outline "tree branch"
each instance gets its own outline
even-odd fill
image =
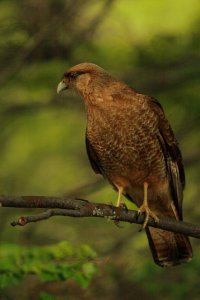
[[[125,207],[119,208],[110,205],[98,203],[92,203],[86,200],[80,199],[74,199],[66,197],[59,197],[37,196],[18,196],[16,197],[0,196],[0,205],[3,207],[30,208],[49,208],[44,212],[40,213],[36,215],[28,216],[22,216],[16,221],[14,221],[10,224],[13,226],[19,225],[23,226],[29,223],[44,220],[54,216],[84,217],[94,217],[107,218],[111,220],[140,224],[144,223],[145,216],[142,214],[138,214],[138,212],[134,210],[129,210]],[[153,227],[158,228],[165,230],[183,234],[196,238],[200,238],[200,226],[180,221],[169,219],[161,218],[157,223],[151,218],[149,218],[148,225]]]

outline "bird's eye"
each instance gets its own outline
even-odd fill
[[[72,72],[68,75],[72,78],[74,78],[78,76],[79,74],[80,73],[73,71],[75,72]]]
[[[73,71],[75,72],[65,73],[64,76],[66,78],[74,78],[78,76],[79,74],[79,72]]]
[[[66,78],[75,78],[80,75],[86,73],[82,71],[71,71],[73,72],[65,73],[64,76]]]

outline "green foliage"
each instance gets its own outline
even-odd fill
[[[55,300],[55,297],[54,296],[50,294],[45,292],[42,292],[41,291],[39,300]]]
[[[13,244],[5,244],[0,247],[0,257],[1,261],[0,268],[0,287],[5,288],[6,286],[16,284],[23,280],[27,275],[32,274],[37,275],[39,279],[46,282],[51,281],[63,281],[71,278],[75,280],[81,287],[86,288],[89,284],[91,279],[98,269],[95,262],[96,253],[87,245],[83,245],[77,248],[68,243],[63,241],[61,243],[54,245],[42,247],[35,247],[27,248]],[[40,299],[50,299],[43,295]]]

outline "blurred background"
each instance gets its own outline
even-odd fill
[[[140,92],[153,96],[161,102],[179,141],[185,163],[186,175],[186,187],[184,197],[184,215],[186,221],[199,224],[200,220],[199,196],[200,192],[200,87],[199,83],[200,67],[200,0],[133,0],[84,0],[19,0],[1,0],[0,5],[0,61],[1,65],[0,82],[0,115],[1,119],[0,142],[0,194],[5,195],[66,195],[83,198],[96,202],[115,203],[117,196],[108,183],[92,172],[85,150],[85,135],[86,119],[82,100],[70,91],[56,96],[56,87],[66,69],[80,62],[91,62],[96,63]],[[2,289],[0,299],[41,299],[41,290],[53,295],[44,299],[163,299],[199,299],[200,291],[199,281],[200,273],[200,242],[193,239],[194,259],[192,263],[168,269],[161,269],[153,263],[144,232],[140,233],[137,225],[122,224],[122,229],[107,220],[93,219],[74,219],[57,217],[21,228],[14,228],[9,225],[10,221],[30,211],[11,208],[2,208],[0,212],[1,229],[0,234],[1,245],[13,243],[25,247],[49,245],[68,240],[75,248],[86,243],[97,252],[98,268],[88,288],[82,288],[72,280],[50,283],[43,282],[33,275],[12,288]],[[134,207],[125,201],[130,208]]]

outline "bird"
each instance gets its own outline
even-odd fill
[[[152,97],[139,93],[134,89],[121,80],[116,78],[101,67],[95,64],[86,62],[75,65],[64,72],[63,78],[57,86],[57,93],[69,89],[75,90],[83,99],[87,116],[86,137],[86,148],[91,166],[95,173],[100,174],[111,184],[118,193],[117,206],[122,206],[122,195],[135,204],[138,208],[138,213],[145,213],[144,229],[146,233],[154,261],[158,265],[162,267],[168,267],[191,261],[193,255],[191,245],[188,236],[181,234],[147,226],[149,216],[157,222],[163,217],[182,221],[182,210],[183,192],[185,185],[185,176],[182,155],[176,138],[159,101]]]

